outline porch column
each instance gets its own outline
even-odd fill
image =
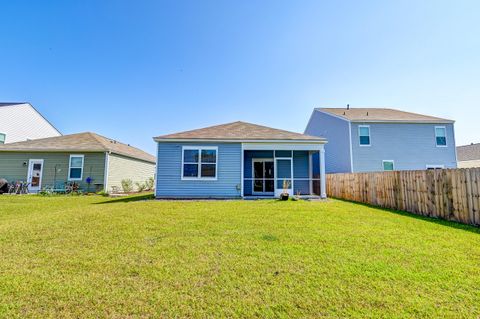
[[[327,197],[326,190],[326,184],[325,165],[325,151],[323,145],[319,152],[320,156],[319,155],[320,173],[320,188],[321,198],[325,198]]]
[[[244,195],[244,166],[245,168],[244,161],[244,153],[245,153],[243,144],[242,142],[241,149],[241,171],[240,195],[243,199]]]

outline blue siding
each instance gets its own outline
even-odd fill
[[[383,170],[383,160],[394,160],[395,170],[422,170],[426,169],[426,165],[443,165],[447,168],[456,168],[456,160],[454,130],[453,124],[420,124],[364,123],[352,123],[352,145],[354,161],[354,171],[358,172],[379,171]],[[358,125],[370,125],[371,146],[359,146]],[[447,147],[436,147],[435,134],[434,126],[446,126],[447,130]]]
[[[156,196],[159,197],[193,198],[240,197],[241,171],[241,143],[224,143],[220,144],[206,143],[158,143],[158,150],[157,180],[156,191]],[[212,181],[200,180],[181,180],[182,146],[186,145],[205,146],[218,146],[218,155],[217,180]]]
[[[310,181],[305,179],[310,179],[309,168],[309,151],[295,151],[293,157],[294,186],[294,194],[310,194]],[[312,167],[316,166],[319,170],[319,164],[318,159],[315,166],[315,162],[312,162]]]
[[[327,138],[328,143],[325,146],[325,158],[326,172],[328,173],[343,172],[351,172],[350,140],[349,131],[349,122],[316,110],[313,113],[305,131],[305,134]]]

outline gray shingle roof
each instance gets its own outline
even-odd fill
[[[383,122],[416,123],[453,123],[454,121],[446,119],[403,111],[386,108],[349,108],[351,109],[343,108],[317,108],[317,110],[337,116],[353,122]]]
[[[35,152],[104,152],[108,151],[117,154],[146,161],[155,163],[157,158],[139,149],[123,143],[89,132],[84,133],[80,133],[54,137],[32,140],[21,142],[0,145],[0,151]]]
[[[480,160],[480,143],[476,143],[478,144],[474,144],[462,146],[457,147],[457,155],[458,161],[459,161]]]
[[[236,122],[230,123],[193,130],[177,133],[159,136],[154,138],[156,141],[167,140],[227,140],[238,141],[261,140],[280,140],[303,141],[327,141],[323,138],[267,127],[255,124],[238,121]]]

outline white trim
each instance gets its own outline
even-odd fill
[[[383,171],[391,171],[389,170],[385,170],[385,168],[384,164],[387,163],[392,163],[393,167],[392,171],[395,171],[395,164],[394,160],[382,160],[382,167]]]
[[[208,181],[216,181],[218,178],[218,159],[219,155],[217,146],[182,146],[182,150],[181,157],[182,155],[181,164],[181,180]],[[215,150],[216,154],[215,158],[217,162],[213,163],[202,163],[204,164],[215,164],[215,177],[201,177],[201,168],[202,162],[201,157],[202,150]],[[199,163],[184,163],[184,150],[198,150],[199,154]],[[198,168],[198,177],[184,177],[184,164],[197,164]]]
[[[349,132],[350,150],[350,165],[351,169],[350,172],[353,173],[353,152],[352,135],[352,125],[350,121],[349,124]]]
[[[241,147],[241,181],[240,185],[241,191],[240,189],[240,194],[243,199],[244,196],[244,170],[245,166],[244,161],[244,146],[242,142]]]
[[[438,165],[434,164],[427,164],[426,167],[427,171],[429,169],[444,169],[445,167],[445,165],[441,164]]]
[[[357,120],[351,120],[352,123],[372,123],[376,124],[380,123],[391,124],[452,124],[456,122],[454,121],[442,121],[444,122],[438,121],[426,121],[418,120],[420,121],[408,120],[377,120],[363,119],[359,119]]]
[[[109,152],[105,152],[105,160],[104,177],[104,192],[108,193],[108,185],[109,167],[109,158],[110,154]]]
[[[453,124],[452,127],[452,131],[453,137],[452,135],[453,141],[453,147],[455,151],[455,168],[458,168],[458,162],[459,164],[458,157],[458,150],[456,146],[456,142],[455,129]]]
[[[210,142],[219,143],[223,142],[228,143],[289,143],[312,144],[312,143],[319,144],[326,144],[327,140],[323,138],[313,139],[303,140],[305,139],[277,140],[269,140],[265,139],[265,140],[254,139],[250,140],[246,139],[184,139],[154,138],[154,141],[159,142],[182,142],[205,143]]]
[[[316,151],[320,150],[324,144],[287,144],[267,143],[244,143],[244,150],[261,150],[270,151],[281,150],[296,151],[294,150],[301,151],[307,151],[311,150]]]
[[[157,185],[158,181],[159,163],[159,143],[156,143],[156,155],[155,153],[156,161],[155,167],[154,180],[154,184],[155,196],[157,196]]]
[[[371,134],[371,130],[370,125],[358,125],[358,138],[359,138],[358,142],[360,147],[370,147],[372,145]],[[361,144],[361,137],[360,132],[361,128],[368,128],[369,133],[368,138],[369,136],[369,144]]]
[[[446,126],[435,126],[434,129],[435,139],[435,143],[436,147],[443,148],[444,148],[448,147],[447,130]],[[438,145],[437,140],[438,136],[437,135],[437,129],[443,129],[445,133],[445,145]]]
[[[323,199],[327,198],[326,189],[326,181],[325,162],[325,149],[322,148],[320,151],[319,157],[320,165],[320,195]]]
[[[84,164],[84,155],[82,154],[70,154],[69,161],[69,167],[67,175],[68,179],[68,181],[81,181],[83,178]],[[72,178],[70,177],[71,169],[71,161],[72,157],[81,157],[82,159],[82,164],[80,178]],[[72,167],[75,168],[81,168],[79,167]]]
[[[42,188],[43,175],[44,167],[44,159],[29,159],[29,163],[28,167],[27,176],[28,190],[33,192],[35,191],[37,192],[41,190]],[[34,189],[33,189],[31,185],[32,175],[31,175],[33,168],[33,164],[35,164],[36,163],[41,163],[41,171],[40,175],[39,186]]]

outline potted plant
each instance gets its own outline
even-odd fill
[[[289,199],[289,195],[288,191],[290,187],[290,181],[286,180],[284,180],[283,183],[283,189],[281,194],[280,195],[280,199],[285,201]]]

